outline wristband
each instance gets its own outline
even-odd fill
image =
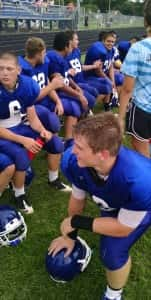
[[[68,237],[72,239],[72,240],[76,240],[77,238],[78,230],[76,229],[74,230],[69,233],[68,232]]]
[[[71,219],[71,226],[74,228],[78,229],[82,229],[87,230],[92,232],[93,230],[93,224],[94,218],[92,217],[82,216],[78,215],[74,215]]]

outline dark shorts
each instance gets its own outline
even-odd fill
[[[135,138],[141,141],[148,141],[151,137],[151,113],[146,112],[139,108],[132,102],[130,102],[126,116],[126,131],[127,133],[132,135],[136,137]]]

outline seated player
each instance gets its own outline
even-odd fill
[[[58,136],[54,136],[51,132],[46,130],[38,118],[33,104],[40,92],[38,84],[32,79],[26,76],[20,75],[20,68],[16,56],[11,53],[0,53],[0,107],[0,148],[2,152],[10,157],[14,164],[16,169],[15,175],[13,179],[13,188],[15,195],[16,204],[18,208],[29,214],[33,212],[32,206],[27,198],[26,198],[24,186],[25,178],[25,173],[30,163],[28,152],[37,153],[40,151],[42,146],[35,139],[39,137],[45,139],[45,145],[44,147],[48,153],[61,153],[63,150],[63,146],[61,141]],[[26,112],[29,125],[23,124],[21,117],[21,112],[22,110]]]
[[[87,72],[88,74],[88,78],[92,79],[92,78],[99,82],[100,81],[107,93],[108,91],[108,96],[105,100],[104,102],[104,106],[105,110],[110,110],[110,99],[112,91],[117,89],[117,87],[121,86],[123,83],[124,78],[122,74],[114,72],[113,62],[114,58],[114,51],[113,47],[115,43],[115,37],[112,33],[108,32],[103,35],[103,39],[101,35],[101,37],[102,41],[98,41],[92,44],[89,48],[86,55],[85,63],[89,65],[90,64],[99,59],[101,60],[102,64],[102,69],[101,67],[99,71],[91,71]]]
[[[56,74],[61,74],[65,79],[65,83],[64,87],[60,90],[58,94],[61,99],[64,109],[64,114],[67,116],[73,116],[67,119],[65,126],[65,135],[66,139],[70,139],[72,136],[72,128],[74,124],[76,124],[77,120],[82,114],[90,109],[92,109],[95,103],[95,97],[90,94],[85,90],[83,91],[72,79],[70,75],[69,68],[65,58],[72,50],[71,45],[71,39],[66,33],[62,32],[56,34],[54,39],[53,46],[53,50],[47,51],[47,56],[49,60],[49,76],[52,77]]]
[[[58,99],[55,89],[59,88],[59,87],[63,86],[63,79],[58,76],[49,83],[48,76],[48,60],[45,56],[46,52],[46,47],[44,42],[41,38],[33,37],[26,40],[25,51],[25,56],[19,56],[19,63],[21,67],[22,73],[23,74],[28,76],[35,80],[39,85],[40,89],[40,93],[35,102],[35,106],[38,116],[45,127],[47,127],[45,114],[45,110],[49,109],[47,113],[49,114],[49,120],[50,126],[49,130],[54,133],[58,133],[60,129],[58,116],[56,115],[56,111],[60,116],[63,112],[63,108],[60,99]],[[67,192],[71,190],[71,188],[60,180],[59,175],[60,154],[49,154],[49,181],[50,185],[58,190],[62,191]]]
[[[95,88],[88,82],[86,80],[84,77],[84,72],[82,71],[94,70],[100,67],[100,61],[95,62],[91,65],[83,65],[81,62],[81,53],[79,47],[78,49],[79,44],[79,40],[78,35],[76,32],[72,31],[69,31],[65,33],[68,34],[71,39],[71,42],[72,52],[68,54],[65,58],[68,64],[68,67],[74,70],[73,77],[74,81],[82,88],[86,90],[95,97],[97,97],[99,94],[98,90]]]

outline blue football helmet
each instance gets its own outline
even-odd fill
[[[3,246],[17,246],[20,242],[26,238],[27,231],[27,227],[25,223],[24,219],[20,212],[17,212],[13,207],[6,205],[0,205],[0,247]]]
[[[62,282],[62,283],[70,281],[77,275],[84,271],[87,266],[88,265],[91,258],[92,252],[90,248],[84,240],[79,237],[77,237],[74,248],[70,255],[66,257],[64,257],[66,249],[63,249],[60,251],[53,257],[52,254],[47,254],[46,257],[46,268],[51,278],[52,279],[57,282]]]

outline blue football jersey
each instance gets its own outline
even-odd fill
[[[76,75],[74,77],[75,82],[82,82],[84,81],[83,70],[82,72],[81,58],[81,54],[80,49],[76,48],[78,49],[73,49],[73,50],[70,54],[65,57],[65,58],[69,65],[69,68],[73,68],[76,71]]]
[[[38,84],[32,79],[26,76],[22,75],[18,76],[18,81],[16,85],[16,89],[12,92],[9,91],[4,88],[2,84],[0,84],[0,126],[5,127],[9,127],[14,126],[19,123],[20,120],[21,122],[21,112],[25,112],[28,107],[32,106],[35,100],[38,96],[40,91]],[[5,119],[5,124],[4,122]]]
[[[131,45],[132,44],[128,41],[120,41],[118,44],[117,49],[118,47],[119,52],[120,60],[123,62],[127,54],[129,49],[130,49]]]
[[[48,71],[49,61],[46,56],[43,64],[40,64],[33,67],[23,56],[19,56],[18,58],[20,66],[21,66],[22,74],[32,77],[39,85],[40,89],[44,88],[48,83]]]
[[[151,186],[150,181],[151,175],[151,161],[147,158],[138,153],[127,148],[122,146],[117,157],[117,159],[109,175],[107,180],[102,183],[102,181],[98,182],[93,175],[91,168],[81,168],[78,166],[76,156],[72,153],[72,149],[70,147],[64,154],[62,160],[62,170],[64,174],[72,184],[73,184],[78,188],[87,192],[91,195],[93,200],[99,205],[101,209],[106,210],[119,210],[122,208],[130,210],[143,211],[151,210]]]
[[[98,41],[94,43],[88,48],[86,55],[85,62],[86,65],[90,65],[94,63],[97,60],[101,60],[103,64],[103,70],[106,74],[108,72],[111,65],[114,60],[114,48],[111,49],[113,50],[107,50],[103,43]],[[93,70],[89,71],[86,73],[91,76],[92,74],[92,76],[96,75],[95,71]]]
[[[58,53],[58,52],[54,50],[51,50],[47,52],[47,56],[49,60],[49,76],[53,75],[55,73],[60,73],[63,77],[67,77],[67,72],[69,68],[68,64],[64,57]]]

